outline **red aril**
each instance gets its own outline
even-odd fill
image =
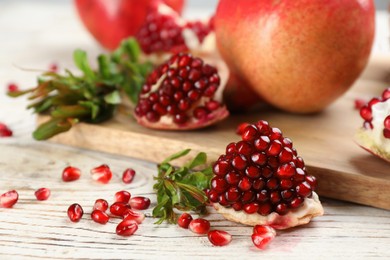
[[[138,197],[133,197],[131,198],[129,203],[131,207],[137,210],[144,210],[148,208],[149,208],[151,202],[149,198],[144,197],[140,196],[136,196]]]
[[[270,236],[258,234],[252,234],[252,236],[251,236],[253,244],[258,248],[264,250],[267,246],[274,238],[273,236]]]
[[[69,218],[72,222],[79,222],[82,217],[84,213],[83,209],[80,204],[75,203],[75,204],[70,205],[67,211],[67,214]]]
[[[81,170],[78,168],[70,166],[69,166],[65,168],[62,173],[62,180],[65,182],[69,182],[74,181],[79,179],[81,175]]]
[[[136,221],[131,219],[125,219],[117,225],[116,230],[116,234],[122,236],[130,236],[134,234],[137,230],[138,229],[138,225]]]
[[[199,218],[191,221],[188,227],[193,233],[200,234],[207,234],[210,229],[210,222],[207,220],[200,218]]]
[[[122,181],[127,184],[128,184],[132,182],[136,174],[136,173],[133,169],[129,168],[125,170],[122,175]]]
[[[0,122],[0,137],[11,137],[13,134],[12,130],[6,125],[5,124]]]
[[[227,245],[231,242],[232,238],[231,234],[227,233],[229,232],[218,230],[213,230],[209,232],[208,233],[208,238],[211,243],[216,246],[223,246]]]
[[[276,236],[276,232],[275,229],[270,226],[266,225],[255,225],[253,229],[253,233],[256,234],[265,235]]]
[[[19,196],[17,191],[16,190],[12,190],[7,192],[6,192],[1,195],[0,198],[0,205],[5,208],[11,208],[17,203]]]
[[[178,225],[183,228],[188,229],[190,223],[193,219],[191,215],[187,213],[184,213],[178,218],[177,223]]]
[[[109,206],[107,201],[103,199],[97,199],[94,204],[93,209],[94,210],[99,210],[104,212],[108,209],[108,205]]]
[[[131,209],[127,209],[123,214],[123,219],[127,219],[130,220],[130,219],[135,221],[139,224],[140,224],[144,221],[146,216],[145,215],[144,213],[135,211]]]
[[[37,199],[38,200],[43,201],[48,199],[51,194],[51,193],[50,189],[46,188],[39,188],[39,189],[35,191],[35,196]]]
[[[119,191],[115,193],[115,202],[122,202],[127,204],[127,202],[128,204],[131,197],[131,194],[128,192],[124,190],[120,191]]]
[[[110,210],[111,214],[112,214],[116,216],[123,217],[123,216],[128,209],[131,209],[130,205],[126,203],[120,202],[116,202],[110,206]]]
[[[92,179],[103,184],[107,184],[111,179],[112,177],[112,173],[110,169],[107,165],[104,164],[100,166],[92,169],[91,172]]]
[[[104,211],[98,210],[93,210],[92,214],[91,212],[91,217],[94,222],[101,224],[105,224],[109,221],[109,217]]]

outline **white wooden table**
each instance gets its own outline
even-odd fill
[[[172,225],[154,225],[154,219],[148,217],[133,237],[125,238],[115,235],[115,225],[120,219],[113,219],[104,226],[91,221],[89,216],[94,200],[100,197],[112,201],[115,192],[124,189],[136,194],[150,197],[154,207],[156,199],[152,189],[152,178],[156,171],[155,164],[129,158],[88,151],[45,142],[36,142],[30,137],[35,124],[35,118],[25,107],[27,103],[25,99],[11,100],[4,95],[4,91],[0,89],[0,121],[9,125],[15,133],[13,138],[0,138],[0,193],[13,189],[19,192],[19,202],[11,209],[0,208],[0,259],[42,258],[57,259],[95,258],[99,259],[184,258],[215,259],[242,258],[283,259],[347,259],[390,258],[390,211],[383,210],[322,198],[326,214],[303,227],[281,232],[265,252],[254,248],[250,238],[252,228],[227,221],[213,211],[207,216],[213,227],[229,231],[233,236],[232,244],[221,248],[213,247],[205,236],[200,236]],[[70,1],[0,1],[0,88],[11,81],[26,87],[34,85],[38,71],[24,71],[20,68],[45,70],[51,62],[56,62],[62,68],[72,68],[72,52],[76,47],[88,50],[92,57],[102,51],[80,25]],[[88,170],[103,163],[110,165],[114,172],[113,180],[107,185],[99,185],[93,182]],[[66,165],[78,166],[83,172],[81,179],[72,183],[62,183],[60,175]],[[79,223],[71,223],[66,216],[67,206],[76,202],[84,206],[85,216]],[[125,185],[119,179],[123,169],[133,167],[138,172],[133,184]],[[49,187],[52,192],[50,199],[41,203],[35,200],[34,191],[41,187]]]

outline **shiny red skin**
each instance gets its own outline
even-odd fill
[[[358,77],[366,65],[372,46],[375,28],[375,11],[373,0],[297,0],[293,1],[281,0],[277,1],[261,0],[220,0],[215,17],[215,29],[218,49],[233,74],[248,83],[249,87],[253,90],[267,102],[281,109],[292,112],[307,113],[320,111],[330,104],[346,91]]]
[[[150,9],[151,8],[160,2],[163,2],[178,12],[181,13],[185,3],[185,0],[105,0],[74,0],[74,4],[84,26],[103,47],[109,50],[114,50],[123,39],[135,35],[143,24]]]

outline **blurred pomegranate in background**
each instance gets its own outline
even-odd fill
[[[149,10],[153,7],[163,3],[180,13],[183,9],[186,0],[73,0],[81,20],[87,29],[102,46],[110,50],[115,49],[123,39],[135,35],[143,24],[144,23]]]
[[[214,23],[218,48],[222,56],[236,80],[245,84],[235,84],[236,88],[227,88],[227,102],[242,100],[237,104],[250,103],[253,97],[243,86],[248,85],[250,89],[267,102],[281,109],[292,112],[307,113],[320,111],[330,104],[344,93],[354,82],[366,66],[373,42],[375,26],[375,12],[373,0],[296,0],[292,1],[282,0],[275,1],[265,0],[220,0],[216,13]]]

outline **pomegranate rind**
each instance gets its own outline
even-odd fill
[[[355,135],[355,142],[361,147],[372,154],[388,162],[390,162],[390,153],[387,153],[381,146],[374,142],[370,134],[370,130],[366,130],[363,128],[359,128],[361,129],[358,129]]]
[[[257,213],[252,214],[248,214],[243,211],[236,211],[231,208],[227,208],[223,206],[218,203],[213,203],[213,207],[215,208],[217,212],[224,216],[227,220],[252,226],[259,225],[268,225],[276,229],[286,229],[301,225],[307,224],[315,217],[323,215],[324,211],[321,203],[317,194],[314,191],[311,198],[305,198],[305,199],[301,207],[294,209],[290,211],[285,215],[279,215],[278,213],[274,212],[266,216],[263,216]]]

